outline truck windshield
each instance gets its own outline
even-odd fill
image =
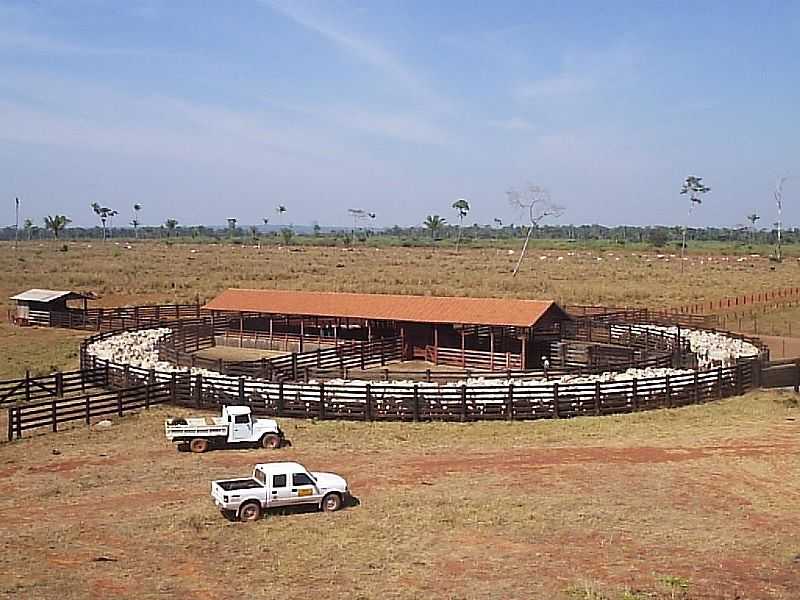
[[[257,469],[255,469],[254,473],[254,477],[262,486],[267,484],[266,483],[266,476],[261,470]]]

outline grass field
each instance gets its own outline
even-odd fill
[[[277,451],[230,450],[198,455],[177,452],[163,437],[162,418],[180,410],[159,409],[117,421],[110,430],[96,431],[81,427],[56,435],[41,435],[0,446],[0,513],[4,522],[0,598],[193,598],[202,599],[307,597],[332,598],[530,598],[579,599],[758,598],[793,599],[800,588],[800,520],[797,509],[800,480],[800,417],[795,398],[779,394],[753,394],[711,405],[617,417],[585,418],[567,422],[448,424],[379,424],[283,421],[294,447]],[[246,473],[256,461],[296,459],[317,470],[333,470],[347,477],[360,505],[335,514],[309,513],[273,514],[253,525],[230,523],[217,513],[208,496],[209,479]]]
[[[387,424],[281,421],[295,445],[281,451],[236,450],[197,455],[178,453],[163,438],[164,408],[121,419],[108,431],[76,428],[59,434],[40,434],[0,447],[0,598],[191,598],[202,599],[307,597],[332,598],[532,598],[568,600],[794,599],[800,586],[800,495],[800,412],[794,395],[773,391],[704,406],[623,416],[529,423]],[[563,302],[666,306],[800,284],[800,268],[794,260],[777,265],[764,259],[693,253],[682,274],[679,261],[647,251],[535,249],[518,278],[509,276],[515,257],[505,248],[468,249],[458,256],[452,249],[402,248],[253,247],[198,244],[68,242],[66,253],[59,244],[0,244],[2,298],[31,287],[89,289],[102,294],[101,305],[204,300],[227,286],[559,299]],[[349,479],[361,505],[333,515],[311,513],[275,515],[249,527],[227,522],[216,513],[208,496],[209,479],[246,473],[256,461],[297,458],[313,469],[338,471]],[[81,332],[23,328],[0,324],[0,379],[75,367]]]

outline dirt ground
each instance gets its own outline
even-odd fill
[[[60,434],[42,434],[0,445],[0,598],[166,598],[201,599],[309,597],[330,598],[528,598],[640,600],[647,598],[796,599],[800,588],[800,413],[795,395],[780,392],[755,394],[710,405],[622,416],[528,423],[421,424],[281,421],[294,446],[276,451],[253,449],[213,451],[203,455],[179,453],[163,437],[163,418],[187,411],[163,408],[120,419],[108,431],[78,427]],[[274,514],[252,525],[227,522],[214,508],[209,497],[209,480],[247,473],[255,462],[298,459],[314,470],[332,470],[346,477],[360,504],[335,514],[309,513]]]
[[[769,336],[759,335],[759,338],[770,348],[770,356],[772,359],[793,358],[800,358],[800,338],[780,336]]]
[[[216,360],[221,359],[229,361],[240,361],[257,360],[263,358],[270,358],[284,355],[288,353],[281,351],[246,348],[241,348],[226,346],[216,346],[208,349],[201,350],[195,353],[198,357]]]

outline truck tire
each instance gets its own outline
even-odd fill
[[[239,509],[239,520],[242,522],[252,522],[258,520],[261,516],[261,505],[255,501],[250,501],[243,504]]]
[[[207,451],[209,446],[208,440],[203,438],[195,438],[190,441],[189,446],[191,452],[196,453],[203,453]]]
[[[340,509],[342,505],[342,498],[340,494],[334,492],[326,495],[323,499],[321,505],[322,510],[326,512],[334,512]]]
[[[279,436],[275,434],[267,434],[262,437],[261,442],[262,447],[268,449],[278,449],[281,445],[281,441]]]

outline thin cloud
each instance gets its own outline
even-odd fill
[[[522,99],[534,100],[545,99],[557,99],[567,97],[573,97],[578,95],[582,95],[592,90],[593,86],[593,82],[588,78],[569,74],[563,74],[553,77],[547,78],[521,85],[517,91],[517,96]]]
[[[438,110],[447,110],[452,102],[443,98],[409,66],[391,52],[376,42],[360,35],[347,31],[323,16],[302,7],[296,2],[287,3],[276,0],[258,0],[260,4],[267,6],[300,26],[319,35],[363,62],[377,69],[393,80],[399,83],[409,92],[421,98]]]

